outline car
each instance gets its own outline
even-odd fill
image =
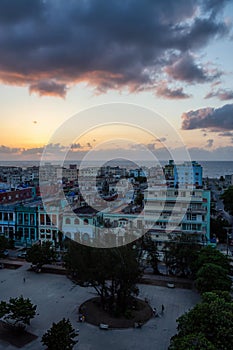
[[[25,252],[19,252],[17,255],[18,258],[24,258],[22,259],[26,258],[27,253]]]
[[[0,253],[5,257],[8,257],[9,256],[9,252],[6,248],[5,250]]]

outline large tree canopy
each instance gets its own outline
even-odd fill
[[[205,348],[203,345],[203,349],[229,350],[233,349],[233,335],[232,331],[233,323],[233,303],[230,295],[226,292],[219,292],[215,293],[212,292],[208,293],[204,293],[202,297],[202,302],[198,303],[193,309],[178,318],[178,334],[172,338],[169,350],[180,350],[185,348],[179,347],[184,341],[191,341],[192,336],[196,337],[200,342],[200,335],[201,333],[202,342],[206,343]],[[188,347],[185,349],[202,349],[198,347],[194,348]],[[212,349],[209,343],[213,345]]]
[[[174,239],[172,239],[165,244],[165,262],[171,274],[187,277],[192,276],[192,268],[194,263],[197,258],[198,253],[200,249],[200,245],[197,243],[195,235],[181,234],[183,235],[178,236]]]
[[[134,249],[132,245],[129,245],[116,248],[101,249],[97,248],[92,248],[75,243],[70,240],[68,247],[68,253],[65,258],[65,262],[68,269],[77,280],[77,281],[83,285],[89,284],[94,287],[101,299],[102,305],[104,308],[109,307],[110,311],[125,312],[130,304],[131,296],[136,295],[138,290],[136,286],[140,273],[139,263],[137,257],[137,249]]]
[[[57,323],[53,323],[50,329],[43,335],[42,340],[43,345],[48,346],[46,347],[50,350],[72,350],[74,346],[78,341],[79,340],[75,339],[78,335],[73,328],[72,325],[68,319],[63,318],[62,320]]]
[[[230,266],[228,258],[218,250],[216,248],[209,246],[208,246],[201,249],[193,265],[193,269],[195,273],[201,268],[202,268],[204,264],[211,263],[217,265],[221,267],[229,272],[230,270]]]
[[[35,317],[36,311],[37,306],[32,304],[29,298],[23,298],[23,296],[21,296],[17,298],[10,298],[9,302],[2,301],[0,304],[0,317],[6,316],[5,317],[6,320],[12,320],[14,325],[17,326],[17,324],[22,323],[29,325],[30,324],[30,320]]]
[[[216,265],[212,263],[206,263],[199,269],[197,273],[197,277],[195,283],[197,288],[199,292],[203,293],[206,292],[210,292],[215,290],[230,291],[232,282],[229,276],[227,275],[228,271],[220,266]]]
[[[47,241],[40,244],[36,244],[31,247],[27,252],[27,255],[26,260],[37,266],[40,269],[43,265],[48,264],[54,261],[56,257],[56,254],[52,246],[52,242]]]

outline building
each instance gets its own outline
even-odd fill
[[[38,207],[38,239],[41,243],[45,241],[49,241],[53,243],[54,246],[58,246],[62,241],[64,237],[61,231],[62,227],[62,210],[61,206],[51,205],[48,203],[46,206],[46,208],[42,205]]]
[[[64,210],[62,224],[62,230],[65,236],[71,239],[80,242],[87,243],[94,240],[97,231],[96,228],[99,224],[97,216],[97,210],[89,206],[84,206],[74,210],[74,212],[67,208],[67,210]]]
[[[15,211],[15,207],[10,205],[0,205],[0,234],[4,235],[6,238],[10,239],[14,239],[15,234],[16,218]]]
[[[182,187],[185,185],[193,185],[197,188],[201,188],[202,186],[202,166],[195,161],[191,161],[193,162],[186,162],[182,164],[176,164],[174,168],[174,186],[177,187]]]
[[[38,241],[38,222],[37,207],[35,206],[24,206],[20,205],[15,207],[15,232],[14,239],[16,243],[16,244],[20,245],[22,244],[26,246],[32,245],[34,243]]]
[[[136,169],[130,169],[129,171],[129,175],[132,177],[138,178],[139,177],[148,177],[148,175],[149,173],[147,169],[138,168]]]
[[[177,235],[186,234],[195,235],[197,241],[201,244],[206,244],[210,242],[210,191],[200,189],[186,188],[181,189],[169,188],[165,186],[161,186],[159,187],[150,187],[146,196],[147,203],[144,209],[144,218],[146,227],[149,229],[153,239],[162,245],[171,237],[175,237]]]
[[[0,195],[0,205],[5,204],[11,204],[19,202],[23,202],[34,198],[35,194],[35,192],[33,188],[29,187],[27,188],[22,188],[14,190],[1,190]]]

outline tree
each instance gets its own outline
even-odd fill
[[[79,340],[75,339],[78,335],[73,328],[72,325],[68,319],[63,318],[62,320],[57,323],[53,323],[51,327],[42,337],[42,341],[43,345],[47,346],[48,350],[71,350],[78,341]]]
[[[233,200],[232,202],[233,194],[233,186],[230,186],[227,190],[226,189],[222,195],[221,194],[221,199],[223,199],[224,206],[225,210],[229,212],[229,214],[233,215]]]
[[[140,191],[139,190],[134,201],[135,202],[135,206],[136,205],[142,206],[143,204],[144,196],[142,192]]]
[[[41,269],[42,265],[48,264],[56,260],[56,254],[52,246],[52,242],[48,241],[47,241],[40,244],[36,244],[31,247],[27,252],[27,255],[26,260],[37,266],[37,269]]]
[[[0,235],[0,258],[5,256],[4,255],[4,253],[3,255],[4,250],[8,248],[8,241],[4,236]]]
[[[211,292],[209,293],[204,293],[202,297],[202,302],[198,303],[193,309],[183,315],[177,320],[178,324],[178,334],[172,338],[169,350],[181,349],[183,348],[172,347],[174,343],[176,345],[180,341],[184,340],[184,337],[201,333],[214,347],[213,349],[220,350],[229,350],[233,348],[233,333],[230,331],[233,326],[233,303],[229,293],[223,292],[215,293]],[[187,349],[191,349],[188,346]]]
[[[216,248],[209,246],[208,246],[201,249],[196,259],[193,264],[193,269],[195,273],[205,264],[209,263],[217,265],[221,267],[229,272],[230,270],[230,266],[228,258],[218,250]]]
[[[26,325],[30,325],[30,320],[35,317],[36,311],[37,306],[32,304],[29,298],[25,299],[21,296],[17,298],[10,298],[8,303],[4,301],[3,300],[0,304],[0,317],[4,317],[5,321],[9,320],[13,321],[13,325],[17,326],[18,324],[22,323]]]
[[[192,276],[192,267],[200,249],[200,244],[197,243],[195,235],[182,234],[182,235],[176,237],[176,238],[165,243],[165,262],[167,267],[172,274],[186,277]]]
[[[169,350],[217,350],[215,346],[206,338],[204,334],[200,332],[201,333],[190,334],[183,336],[176,336],[172,338],[172,341]]]
[[[158,254],[157,243],[152,239],[150,234],[148,233],[147,233],[133,243],[138,251],[137,255],[139,260],[139,264],[142,265],[142,262],[146,255],[146,261],[153,269],[153,273],[156,274],[160,274],[158,267],[158,261],[159,263]]]
[[[68,252],[64,260],[67,268],[80,284],[85,286],[90,285],[94,287],[101,300],[102,307],[109,310],[111,312],[124,313],[130,305],[132,300],[132,296],[138,294],[138,288],[136,287],[140,274],[140,269],[137,257],[137,249],[133,249],[133,245],[122,246],[117,248],[109,248],[103,249],[97,248],[93,248],[78,244],[70,240],[68,247]]]
[[[218,237],[220,243],[224,243],[226,242],[227,232],[225,228],[223,228],[229,225],[228,221],[220,217],[215,218],[211,218],[210,223],[210,231],[213,238],[214,234],[217,238]]]
[[[200,293],[208,292],[216,290],[229,291],[231,290],[231,285],[232,283],[230,277],[226,274],[228,274],[228,271],[220,266],[216,265],[212,263],[206,263],[199,269],[197,273],[197,277],[195,283],[198,290]]]

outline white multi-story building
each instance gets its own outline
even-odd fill
[[[183,233],[196,235],[198,241],[205,243],[209,241],[210,237],[210,192],[205,190],[189,187],[180,189],[168,188],[165,186],[158,187],[150,187],[146,195],[146,205],[144,209],[145,226],[149,228],[152,235],[155,240],[161,243],[167,241],[170,236],[179,235]]]

